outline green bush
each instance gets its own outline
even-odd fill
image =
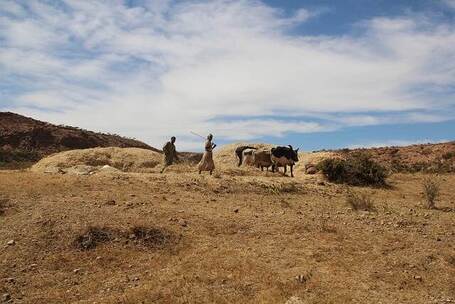
[[[329,181],[337,183],[341,183],[360,186],[384,186],[386,182],[387,173],[385,168],[371,159],[366,153],[354,153],[349,155],[347,159],[328,159],[324,160],[318,164],[318,169],[326,176]]]
[[[455,153],[454,151],[450,151],[442,155],[442,157],[444,160],[448,160],[453,158],[454,156],[455,158]]]
[[[38,154],[34,151],[28,151],[16,149],[14,150],[9,150],[1,149],[0,147],[0,163],[18,162],[29,161],[35,161],[39,159],[39,158]]]

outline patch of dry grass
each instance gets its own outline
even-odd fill
[[[178,172],[178,166],[164,174],[110,174],[85,176],[53,175],[30,172],[0,172],[0,193],[14,201],[15,212],[8,212],[0,218],[0,294],[9,293],[15,302],[34,303],[284,303],[293,296],[310,303],[423,303],[455,298],[453,287],[455,275],[453,264],[453,212],[430,211],[419,208],[423,176],[406,174],[390,177],[391,188],[374,190],[376,213],[349,212],[346,207],[344,187],[334,184],[316,185],[311,176],[298,176],[292,180],[279,176],[231,176],[224,174],[221,178],[189,172]],[[445,175],[438,203],[442,207],[453,208],[454,198],[451,189],[455,184],[455,175]],[[92,249],[82,250],[73,244],[80,236],[83,243]],[[4,245],[10,240],[16,240],[14,245]]]
[[[425,178],[422,183],[423,193],[425,201],[425,204],[427,208],[431,209],[435,208],[435,204],[438,197],[440,193],[440,183],[436,176],[431,176]]]
[[[356,191],[352,189],[348,189],[347,191],[346,198],[346,202],[353,210],[358,211],[376,211],[376,209],[374,205],[374,201],[371,194],[366,192],[356,192]]]

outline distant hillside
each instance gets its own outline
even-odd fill
[[[434,172],[438,173],[455,172],[455,141],[433,144],[419,144],[406,146],[369,148],[348,149],[344,149],[336,151],[343,155],[361,152],[366,152],[375,160],[387,168],[394,172]]]
[[[0,165],[7,166],[13,163],[21,163],[34,162],[52,153],[69,150],[99,147],[135,147],[156,151],[160,151],[140,141],[111,134],[98,133],[68,126],[60,126],[40,121],[14,113],[8,112],[0,112]]]

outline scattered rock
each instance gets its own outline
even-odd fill
[[[237,209],[234,209],[234,213],[238,213],[239,212],[239,208],[235,208]]]
[[[318,183],[317,184],[322,186],[326,184],[325,183],[324,181],[318,181]]]
[[[99,169],[99,172],[109,172],[111,173],[122,172],[116,168],[113,167],[108,165],[105,165]],[[94,173],[95,172],[93,171],[89,173],[93,173],[92,172]]]
[[[178,223],[179,223],[179,225],[183,227],[187,227],[188,224],[186,220],[182,219],[180,219]]]
[[[106,205],[116,205],[116,201],[112,199],[113,200],[108,200],[106,203]]]
[[[414,278],[415,280],[422,281],[422,277],[417,275],[415,275]]]
[[[310,167],[306,168],[305,173],[308,174],[316,174],[318,171],[316,167],[314,166],[308,166]]]
[[[15,245],[16,241],[15,243],[15,240],[9,240],[7,243],[8,246],[11,246]]]
[[[80,269],[78,268],[74,269],[73,272],[74,274],[78,274],[80,271]]]

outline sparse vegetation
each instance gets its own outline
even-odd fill
[[[155,248],[159,249],[164,247],[172,243],[174,238],[172,234],[166,230],[154,227],[136,226],[131,229],[131,233],[129,234],[129,238],[135,240],[142,245],[149,248]]]
[[[451,151],[444,153],[442,156],[443,159],[445,160],[449,160],[455,157],[455,151]]]
[[[93,226],[87,228],[81,235],[77,236],[73,243],[76,248],[82,250],[90,250],[95,248],[99,245],[110,241],[114,238],[113,235],[114,233],[110,229],[102,227],[91,227]]]
[[[0,217],[1,240],[0,267],[0,292],[8,292],[15,302],[38,303],[183,303],[193,300],[202,303],[286,303],[291,296],[304,294],[310,303],[393,303],[399,300],[417,303],[437,286],[436,294],[451,295],[454,270],[450,244],[455,241],[454,236],[443,230],[452,225],[453,211],[432,213],[418,208],[410,210],[420,198],[423,174],[398,174],[390,177],[391,189],[375,189],[355,188],[357,195],[364,194],[368,203],[355,204],[357,209],[378,209],[377,213],[365,214],[347,209],[344,185],[328,184],[319,187],[316,177],[300,174],[299,167],[295,179],[270,174],[237,176],[223,175],[223,179],[203,177],[184,164],[178,164],[166,174],[142,173],[107,173],[84,176],[49,174],[31,171],[0,171],[0,196],[11,199],[4,215]],[[404,290],[396,288],[418,269],[409,267],[411,262],[418,267],[438,245],[437,267],[429,267],[422,276],[424,284],[414,281]],[[453,195],[448,191],[446,200],[436,203],[439,208],[453,208]],[[353,287],[361,284],[375,287],[377,292],[373,297],[366,289],[352,293]],[[447,187],[455,185],[455,175],[445,175]],[[16,283],[6,282],[5,278],[12,278]],[[16,242],[12,245],[6,245],[11,240]],[[311,278],[306,274],[313,269]]]
[[[386,169],[374,161],[365,153],[354,153],[349,155],[347,159],[328,159],[324,160],[318,164],[318,169],[327,177],[330,182],[343,183],[351,185],[364,186],[383,186],[387,183],[385,180],[387,176]]]
[[[348,189],[346,197],[346,202],[353,210],[358,211],[376,211],[373,200],[370,194],[364,192],[360,193],[358,193],[351,189]]]
[[[431,209],[435,208],[435,204],[440,192],[440,182],[436,179],[437,178],[433,176],[431,177],[426,177],[423,181],[422,185],[423,187],[423,192],[425,200],[425,204],[427,208]]]

